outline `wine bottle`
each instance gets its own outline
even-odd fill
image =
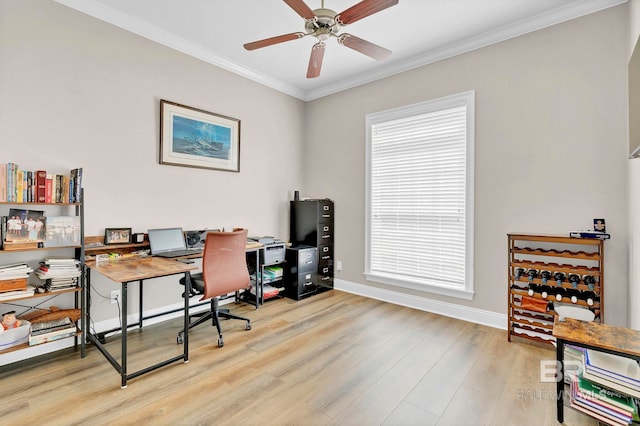
[[[546,285],[548,280],[550,279],[552,275],[550,271],[546,270],[542,270],[540,274],[542,280],[542,284],[545,285]]]
[[[567,289],[561,286],[556,286],[554,290],[555,294],[555,297],[557,301],[561,301],[563,298],[563,297],[567,296]]]
[[[516,269],[515,274],[515,280],[519,280],[523,275],[525,275],[526,270],[523,268],[520,267]]]
[[[587,301],[586,302],[588,306],[593,306],[595,301],[599,301],[599,297],[592,291],[582,291],[581,294],[581,299],[585,301]]]
[[[553,288],[547,285],[540,285],[539,287],[539,291],[542,297],[542,298],[547,299],[548,296],[553,293]]]
[[[569,274],[568,279],[568,280],[571,284],[573,288],[576,288],[580,281],[580,276],[577,274],[571,273],[573,274]]]
[[[566,278],[566,274],[563,272],[555,272],[554,275],[555,281],[556,279],[556,283],[559,287]]]
[[[567,293],[566,296],[570,298],[571,302],[575,304],[579,300],[580,296],[580,290],[573,288],[569,288],[571,289],[566,289]]]
[[[590,275],[584,275],[583,277],[583,281],[588,287],[590,291],[593,291],[595,286],[596,281],[594,276]]]
[[[529,282],[532,282],[538,275],[538,270],[533,268],[530,268],[528,271],[528,278]]]
[[[534,283],[530,283],[528,292],[529,296],[533,296],[534,294],[539,292],[539,285]]]

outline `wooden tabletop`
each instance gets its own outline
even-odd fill
[[[632,329],[593,322],[589,322],[566,318],[562,322],[557,315],[554,322],[553,336],[568,343],[585,344],[594,347],[629,355],[636,357],[640,357],[640,332]]]
[[[113,260],[96,263],[94,260],[86,263],[89,268],[96,271],[115,282],[128,282],[165,276],[182,273],[198,269],[197,265],[184,263],[176,260],[156,257],[145,257],[147,258],[124,260]]]

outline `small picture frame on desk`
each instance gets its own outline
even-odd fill
[[[127,244],[131,243],[132,233],[132,228],[105,228],[105,236],[104,243],[105,245],[122,244]]]

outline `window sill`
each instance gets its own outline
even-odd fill
[[[399,279],[395,277],[369,273],[365,273],[366,280],[373,282],[420,291],[431,293],[467,300],[472,300],[474,295],[474,291],[457,287],[446,286]]]

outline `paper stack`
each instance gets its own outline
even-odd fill
[[[34,273],[45,282],[44,288],[48,291],[57,291],[77,287],[78,278],[81,274],[81,266],[78,260],[71,258],[45,258],[40,264],[41,266]]]
[[[14,291],[23,291],[27,289],[27,281],[30,273],[34,270],[25,263],[17,263],[8,265],[0,266],[0,293]]]

